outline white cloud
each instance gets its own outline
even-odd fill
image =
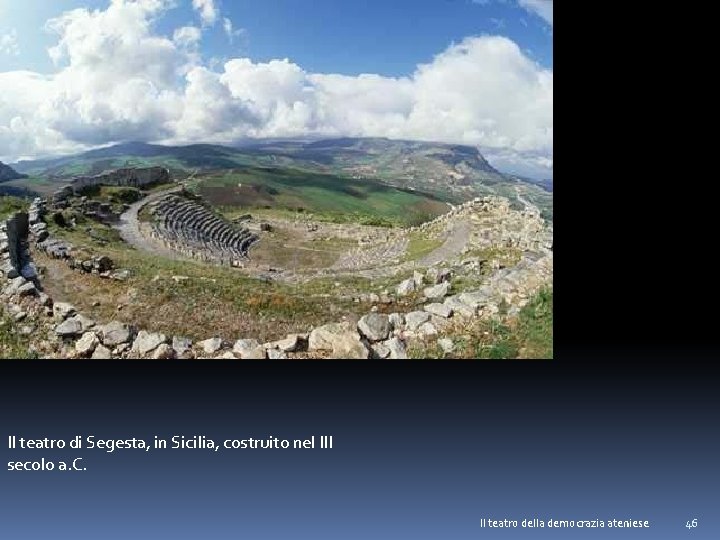
[[[193,7],[197,10],[200,15],[203,25],[210,26],[214,25],[219,15],[219,9],[215,5],[214,0],[192,0]]]
[[[16,56],[19,55],[19,46],[17,40],[17,32],[14,28],[4,35],[0,35],[0,54],[4,54],[12,56]]]
[[[233,42],[235,38],[243,35],[245,31],[241,28],[238,29],[234,29],[232,21],[228,18],[223,18],[223,28],[226,35],[230,43],[234,43]]]
[[[519,5],[525,9],[538,15],[544,19],[548,24],[553,25],[553,0],[518,0]]]
[[[49,50],[59,67],[55,73],[47,76],[29,72],[0,72],[0,160],[12,162],[20,156],[36,156],[70,151],[129,139],[172,143],[229,142],[246,137],[337,136],[381,136],[478,145],[505,163],[521,163],[546,177],[552,170],[553,138],[553,73],[532,61],[508,38],[493,36],[470,37],[450,47],[416,69],[411,76],[395,78],[372,74],[348,75],[311,73],[287,59],[256,63],[247,58],[234,58],[219,66],[201,64],[194,46],[200,38],[200,29],[187,26],[175,30],[172,40],[153,33],[153,21],[171,4],[157,0],[114,0],[105,11],[73,10],[47,24],[58,33],[58,43]]]
[[[196,47],[199,43],[202,36],[202,32],[198,27],[190,26],[184,26],[176,29],[173,34],[173,42],[181,47],[189,48]]]

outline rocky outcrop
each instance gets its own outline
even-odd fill
[[[98,175],[90,176],[82,176],[74,177],[68,185],[56,191],[53,195],[52,199],[55,204],[65,200],[70,196],[80,194],[84,188],[103,185],[109,186],[141,187],[161,183],[167,183],[171,181],[169,170],[163,167],[150,167],[146,168],[123,168],[102,173]]]
[[[64,240],[51,237],[47,224],[43,220],[47,212],[46,202],[37,197],[32,203],[29,210],[29,228],[30,236],[34,238],[36,247],[52,258],[64,260],[70,268],[81,273],[95,274],[103,278],[109,278],[122,279],[121,274],[115,271],[114,262],[107,255],[93,255],[83,254],[70,243]]]

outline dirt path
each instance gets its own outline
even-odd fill
[[[180,191],[183,187],[181,184],[168,189],[153,193],[142,199],[132,204],[128,210],[123,213],[120,217],[119,223],[115,226],[123,240],[137,249],[150,252],[154,254],[173,259],[183,258],[179,253],[149,239],[141,233],[138,217],[138,213],[141,208],[147,204],[160,199],[168,194]]]
[[[451,223],[448,229],[448,237],[442,245],[418,261],[417,266],[430,266],[437,263],[450,260],[452,258],[458,256],[469,242],[471,227],[468,221],[463,220]]]

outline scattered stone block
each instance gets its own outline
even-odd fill
[[[202,348],[205,353],[209,354],[213,354],[220,350],[223,346],[223,339],[216,337],[210,338],[200,342],[197,344]]]
[[[390,325],[389,318],[387,315],[376,313],[371,313],[364,316],[358,321],[358,330],[371,342],[381,341],[387,339],[390,331]]]
[[[446,281],[446,282],[423,289],[423,294],[425,298],[432,299],[436,299],[445,297],[448,293],[450,289],[450,282]]]
[[[105,346],[112,347],[131,341],[131,330],[128,325],[117,321],[114,321],[102,326],[97,329],[99,333],[102,342]]]
[[[440,303],[432,303],[424,306],[424,311],[428,312],[428,313],[442,317],[447,318],[451,317],[453,312],[451,308],[444,304]]]
[[[415,282],[412,278],[408,278],[410,279],[405,280],[398,285],[396,292],[397,295],[402,297],[410,295],[412,293],[416,290],[416,286]]]
[[[422,311],[413,311],[415,312],[408,313],[405,317],[406,322],[406,326],[409,330],[413,331],[417,330],[420,325],[426,322],[430,319],[430,313]]]
[[[75,350],[79,355],[84,357],[92,354],[95,350],[98,345],[100,345],[100,340],[94,332],[85,332],[82,336],[75,344]]]

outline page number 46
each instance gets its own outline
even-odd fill
[[[686,528],[690,529],[694,528],[698,526],[698,520],[696,519],[691,520],[693,521],[687,521],[686,526]]]

